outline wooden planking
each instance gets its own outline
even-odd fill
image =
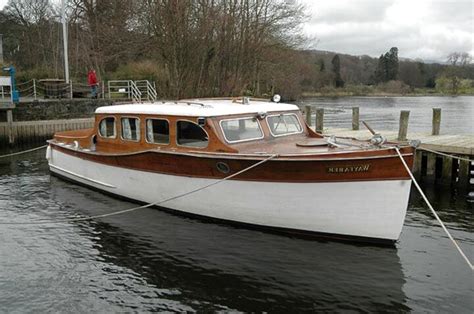
[[[469,135],[465,134],[461,135],[439,135],[435,136],[424,133],[409,133],[407,136],[408,139],[416,139],[420,140],[422,144],[421,147],[453,154],[467,155],[474,156],[474,135]],[[366,130],[353,131],[345,129],[330,128],[332,129],[324,129],[324,135],[334,135],[344,137],[352,137],[360,139],[370,139],[372,135]],[[394,131],[380,131],[380,133],[390,141],[397,141],[398,134]]]
[[[94,126],[94,118],[85,118],[87,119],[57,120],[25,121],[13,122],[11,128],[13,136],[17,142],[26,143],[28,142],[39,141],[49,138],[51,138],[54,133],[67,130],[73,130],[85,128],[90,128]],[[8,141],[8,123],[0,123],[0,142]]]

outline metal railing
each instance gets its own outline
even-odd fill
[[[139,80],[135,81],[131,80],[112,80],[107,82],[107,91],[109,99],[127,99],[131,100],[135,102],[140,102],[145,99],[147,100],[154,101],[157,99],[157,94],[154,82],[151,82],[147,80]]]
[[[156,101],[157,97],[157,94],[155,86],[155,82],[151,83],[150,81],[146,80],[136,80],[135,83],[137,87],[140,91],[142,93],[143,97],[150,101]]]
[[[140,102],[142,97],[142,93],[141,92],[138,88],[134,81],[130,81],[130,83],[131,97],[132,101],[136,102]]]
[[[32,79],[31,80],[17,84],[17,89],[20,95],[20,99],[30,99],[37,100],[43,98],[48,99],[62,99],[91,98],[91,87],[87,84],[73,82],[71,79],[68,84],[59,79],[46,79],[42,80]],[[136,81],[130,80],[110,80],[112,81],[102,82],[97,86],[97,98],[105,98],[121,100],[130,100],[134,102],[140,102],[143,100],[155,101],[157,98],[155,83],[147,80],[140,80]],[[10,89],[6,86],[0,86],[0,99],[10,98]]]

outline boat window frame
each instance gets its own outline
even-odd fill
[[[101,138],[106,139],[116,139],[117,137],[117,126],[116,122],[117,120],[115,116],[103,116],[105,117],[101,118],[98,124],[97,131],[97,133]],[[103,121],[108,118],[110,118],[114,119],[114,133],[113,137],[104,136],[101,134],[100,127],[102,121]]]
[[[163,118],[156,118],[148,117],[144,119],[145,121],[144,128],[145,126],[145,142],[149,144],[160,145],[170,145],[171,143],[171,124],[169,119]],[[162,120],[167,121],[168,125],[168,142],[166,143],[161,143],[149,142],[147,138],[147,121],[149,120]],[[176,138],[177,140],[177,135]]]
[[[257,117],[253,116],[246,116],[244,117],[240,117],[223,119],[219,121],[219,125],[222,133],[227,143],[232,144],[244,142],[260,140],[264,138],[265,138],[265,133],[263,129],[259,119]],[[261,137],[248,139],[238,140],[232,141],[227,139],[225,132],[222,126],[222,122],[228,121],[239,120],[245,120],[248,119],[254,119],[256,120],[262,135]]]
[[[201,126],[196,122],[191,120],[185,119],[179,119],[175,120],[175,142],[177,147],[182,147],[200,149],[207,149],[209,146],[210,140],[209,133]],[[179,144],[178,140],[179,132],[178,122],[188,122],[192,123],[196,125],[204,131],[207,137],[207,144],[205,147],[201,147],[191,146],[187,145]]]
[[[282,113],[278,114],[271,114],[266,116],[265,118],[270,134],[274,137],[282,137],[291,135],[300,134],[304,132],[303,126],[300,120],[300,119],[296,113]],[[301,131],[296,132],[281,134],[278,135],[273,133],[268,120],[269,117],[281,116],[284,115],[291,115],[295,116],[300,126]]]
[[[140,117],[134,116],[120,116],[120,137],[122,141],[133,142],[137,142],[137,143],[141,141],[141,121]],[[139,131],[138,137],[137,135],[137,140],[128,139],[124,139],[123,136],[123,130],[122,119],[124,119],[125,118],[131,118],[136,119],[140,122],[139,123],[137,130]]]

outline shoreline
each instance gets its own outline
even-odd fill
[[[322,97],[326,98],[353,97],[371,97],[375,98],[386,97],[462,97],[464,96],[469,97],[473,97],[474,93],[472,94],[459,94],[453,95],[455,94],[433,93],[408,93],[404,94],[392,93],[358,93],[343,92],[339,93],[334,93],[312,92],[305,92],[301,94],[301,98],[311,98]]]

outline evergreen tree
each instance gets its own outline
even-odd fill
[[[393,80],[397,80],[398,79],[399,67],[398,52],[398,48],[396,47],[392,47],[388,53],[386,53],[385,57],[387,60],[386,64],[387,68],[386,71],[387,75],[386,80],[387,78],[387,81]]]
[[[375,71],[375,82],[378,83],[386,82],[392,80],[398,80],[399,67],[398,52],[398,47],[392,47],[388,53],[382,54],[379,58],[376,70]]]
[[[335,84],[336,88],[344,87],[344,83],[345,83],[342,79],[340,72],[340,59],[338,55],[336,54],[333,58],[331,62],[332,64],[332,70],[335,76]]]
[[[320,59],[319,62],[319,71],[321,72],[325,72],[325,63],[323,59]]]
[[[384,55],[382,54],[379,58],[376,70],[375,71],[374,77],[375,79],[375,83],[379,83],[387,81],[386,80],[386,60]]]

